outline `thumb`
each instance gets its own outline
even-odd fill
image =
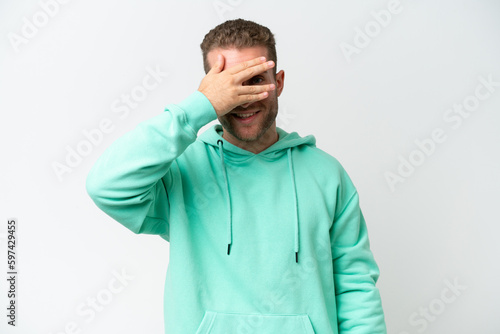
[[[224,58],[222,54],[218,54],[217,56],[217,60],[213,66],[211,70],[212,72],[217,73],[221,72],[224,66],[225,59]]]

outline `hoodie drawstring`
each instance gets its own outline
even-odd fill
[[[298,205],[296,188],[294,175],[293,162],[291,148],[290,146],[287,151],[289,169],[293,191],[294,201],[293,200],[295,214],[294,235],[295,237],[294,242],[295,262],[298,263],[299,243],[299,228],[298,209]],[[224,178],[226,193],[226,197],[228,205],[227,235],[227,245],[228,243],[227,253],[229,256],[232,243],[232,219],[231,200],[229,190],[229,185],[226,168],[224,161],[223,145],[223,141],[219,139],[217,143],[219,147],[220,153],[222,170]]]
[[[295,257],[296,263],[298,263],[299,241],[299,227],[298,210],[297,195],[294,174],[292,155],[291,148],[290,146],[287,151],[289,168],[290,170],[291,183],[292,183],[294,199],[295,219],[295,241],[294,245]]]
[[[232,242],[232,220],[231,203],[229,191],[229,187],[226,169],[224,161],[223,146],[223,141],[219,139],[217,142],[218,146],[219,145],[221,161],[222,169],[223,172],[226,189],[226,197],[228,205],[227,236],[227,242],[228,244],[227,253],[229,256]]]

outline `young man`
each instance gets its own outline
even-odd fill
[[[375,284],[380,273],[371,252],[365,222],[359,207],[358,195],[348,175],[337,160],[316,147],[314,136],[301,137],[276,127],[278,100],[284,86],[284,71],[275,71],[276,57],[274,36],[267,28],[252,22],[239,19],[226,22],[209,31],[201,45],[207,74],[196,92],[178,104],[168,105],[163,113],[144,122],[111,145],[97,161],[87,178],[87,191],[100,209],[135,233],[156,234],[170,242],[170,256],[164,294],[165,333],[204,333],[287,333],[346,333],[369,334],[386,333],[380,296]],[[197,137],[200,128],[216,118],[221,122]]]

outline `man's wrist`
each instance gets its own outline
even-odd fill
[[[200,128],[212,121],[217,119],[217,114],[214,108],[208,98],[204,94],[197,90],[181,102],[176,105],[183,110],[186,118],[187,123],[197,132],[198,132]]]

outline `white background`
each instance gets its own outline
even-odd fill
[[[247,18],[269,27],[277,37],[278,69],[285,69],[285,88],[280,99],[278,126],[301,135],[315,134],[318,146],[338,159],[345,167],[359,191],[373,251],[381,271],[379,283],[389,333],[401,334],[428,333],[500,333],[499,219],[496,213],[500,198],[500,130],[500,1],[401,1],[383,28],[372,14],[388,9],[389,1],[286,1],[278,2],[241,0],[201,1],[71,1],[51,8],[52,16],[45,14],[41,4],[51,1],[0,1],[0,143],[1,147],[0,200],[0,237],[2,278],[0,282],[1,333],[163,333],[163,287],[168,260],[169,244],[157,236],[135,235],[100,211],[87,196],[84,185],[87,172],[106,147],[140,122],[160,113],[168,103],[177,103],[196,90],[204,75],[199,44],[209,30],[226,19]],[[18,218],[18,327],[7,326],[6,238],[7,218]],[[124,118],[112,111],[123,95],[139,90],[148,68],[168,73]],[[385,173],[397,173],[402,159],[411,159],[418,165],[390,189]],[[84,132],[95,129],[107,118],[113,127],[89,148]],[[69,151],[78,149],[87,148],[86,155],[58,176],[53,165],[65,165]],[[467,101],[472,112],[460,121],[445,121],[448,110]],[[422,153],[415,141],[427,141],[438,127],[447,139]],[[473,98],[481,78],[496,82],[491,91],[481,87],[482,100]],[[91,316],[89,301],[97,297],[106,302]],[[133,277],[119,284],[113,276],[122,271]],[[343,54],[341,46],[362,46],[352,55]],[[359,37],[364,28],[371,29],[369,40]],[[39,25],[35,30],[26,28],[29,22]],[[110,282],[121,292],[109,292]],[[459,285],[458,290],[449,290],[449,285]]]

